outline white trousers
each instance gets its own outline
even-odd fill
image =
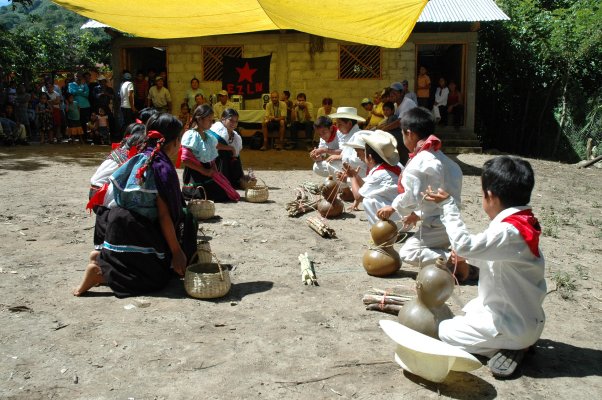
[[[483,326],[477,326],[473,323],[465,316],[457,316],[452,319],[442,321],[439,326],[439,336],[442,341],[471,353],[491,357],[501,349],[508,350],[517,350],[524,349],[534,344],[541,334],[544,324],[539,324],[537,331],[527,337],[517,339],[509,337],[497,332],[495,328],[489,329]]]
[[[411,265],[425,265],[434,264],[438,257],[442,257],[447,260],[450,256],[450,252],[449,248],[450,244],[447,233],[443,224],[437,219],[432,222],[424,221],[420,226],[415,235],[408,239],[399,251],[401,261]]]

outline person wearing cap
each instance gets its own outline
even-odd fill
[[[185,95],[184,102],[188,104],[190,110],[194,110],[197,106],[196,104],[195,97],[200,93],[205,101],[206,100],[205,95],[202,89],[200,89],[200,81],[195,77],[190,80],[190,88],[188,88]],[[215,115],[221,115],[220,113]]]
[[[382,117],[375,114],[375,108],[374,104],[372,100],[366,97],[360,101],[362,106],[369,114],[367,121],[366,119],[365,129],[369,130],[375,128],[382,121]]]
[[[400,121],[402,116],[410,110],[418,106],[413,100],[408,97],[403,97],[402,94],[404,89],[402,83],[398,82],[393,82],[390,87],[390,100],[394,102],[397,106],[395,112],[398,119],[380,128],[383,130],[391,133],[400,127]],[[401,162],[405,164],[408,158],[407,150],[400,139],[398,138],[398,151],[400,156]]]
[[[416,95],[417,94],[409,90],[409,84],[407,80],[403,80],[402,82],[403,92],[402,90],[402,95],[404,98],[407,97],[409,98],[417,104],[418,104],[418,100]]]
[[[399,194],[390,206],[386,206],[378,210],[377,216],[382,219],[389,219],[395,212],[401,217],[405,228],[415,226],[418,221],[422,221],[417,233],[406,241],[399,252],[402,261],[411,265],[426,265],[434,263],[438,257],[443,257],[448,260],[450,255],[449,247],[450,243],[444,226],[441,221],[441,210],[435,203],[423,201],[421,193],[426,192],[428,187],[436,188],[443,187],[457,200],[461,200],[462,178],[462,172],[459,166],[440,151],[441,147],[441,140],[433,135],[435,128],[435,122],[434,117],[430,111],[420,106],[410,110],[402,116],[401,125],[404,145],[411,153],[411,157],[405,167],[398,183]]]
[[[350,178],[352,191],[357,202],[361,201],[369,222],[371,226],[380,220],[377,216],[378,210],[386,206],[390,206],[397,195],[397,182],[402,170],[399,160],[396,139],[388,132],[378,130],[374,131],[360,131],[355,136],[365,143],[364,159],[369,172],[365,178],[360,177],[358,168],[354,169],[344,162],[343,167],[344,172]],[[399,220],[401,216],[392,213],[391,220]]]
[[[217,95],[218,99],[217,103],[213,105],[214,117],[217,121],[222,115],[225,109],[234,109],[234,104],[229,100],[229,96],[227,90],[221,90]]]
[[[279,138],[279,142],[274,146],[276,150],[281,150],[283,146],[287,114],[287,107],[286,103],[280,100],[279,92],[273,91],[270,95],[270,102],[266,104],[264,121],[262,123],[263,141],[263,145],[259,150],[264,151],[268,149],[268,133],[274,130],[278,130]]]
[[[160,112],[170,112],[171,108],[171,96],[169,91],[164,85],[164,78],[161,76],[157,76],[155,79],[155,85],[150,88],[147,99],[147,106],[151,106],[155,108]]]
[[[124,82],[122,84],[119,91],[121,100],[120,107],[122,113],[123,119],[123,123],[121,131],[125,131],[125,127],[129,126],[130,124],[134,122],[134,113],[136,113],[135,101],[134,96],[134,86],[132,82],[132,77],[130,73],[126,71],[123,75]]]
[[[355,107],[339,107],[336,113],[329,115],[330,119],[336,119],[337,137],[339,144],[339,149],[335,150],[323,161],[315,162],[314,171],[317,175],[326,177],[333,176],[338,172],[342,171],[342,164],[344,160],[354,168],[362,165],[363,161],[358,158],[353,148],[347,147],[342,147],[342,144],[346,143],[352,140],[356,132],[360,130],[357,122],[365,122],[364,118],[359,116]]]
[[[304,130],[306,139],[310,142],[313,140],[313,104],[307,101],[305,93],[298,93],[291,114],[291,139],[296,142],[299,130]]]

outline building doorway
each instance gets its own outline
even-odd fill
[[[465,95],[466,51],[466,45],[457,43],[424,43],[416,45],[416,61],[417,59],[416,72],[422,65],[426,68],[431,81],[431,92],[429,108],[432,108],[435,94],[438,84],[440,78],[444,78],[448,85],[452,80],[463,97],[459,100],[466,105]],[[460,116],[461,120],[459,124],[463,125],[465,119],[466,111],[464,107]]]
[[[139,70],[147,77],[149,70],[153,70],[157,75],[162,71],[168,72],[167,69],[167,48],[163,47],[131,47],[131,48],[122,48],[122,60],[121,64],[124,70],[128,70],[134,77]]]

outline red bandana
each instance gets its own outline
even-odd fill
[[[379,170],[386,170],[391,172],[399,176],[401,173],[401,167],[397,166],[392,166],[386,163],[381,163],[375,168],[370,171],[369,174],[370,175],[375,172]]]
[[[414,153],[410,153],[408,161],[406,164],[406,168],[409,163],[416,155],[422,151],[429,151],[427,150],[437,151],[441,149],[442,145],[441,140],[434,135],[430,135],[427,139],[423,141],[419,141],[417,144],[417,149]],[[402,175],[400,175],[398,181],[398,193],[404,193],[405,190],[402,184]]]
[[[512,225],[517,229],[531,251],[536,257],[540,257],[538,246],[539,244],[539,237],[541,233],[541,228],[539,222],[534,216],[531,210],[524,210],[513,214],[503,219],[502,222],[506,222]]]
[[[97,190],[95,194],[92,196],[86,206],[86,210],[92,211],[95,206],[102,206],[104,202],[104,199],[108,189],[108,183],[105,183],[101,188]]]
[[[336,126],[332,125],[330,129],[331,134],[329,138],[326,142],[327,143],[331,143],[337,137],[336,132],[337,134],[337,130]]]

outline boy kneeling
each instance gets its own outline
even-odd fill
[[[528,162],[515,157],[501,156],[485,162],[482,173],[483,209],[492,221],[484,232],[474,235],[469,234],[462,220],[454,198],[440,188],[436,194],[428,188],[425,199],[438,203],[442,211],[441,219],[444,224],[452,246],[458,256],[467,258],[480,268],[477,298],[469,302],[464,308],[465,315],[444,321],[439,325],[439,336],[442,341],[461,348],[470,353],[492,357],[488,364],[494,376],[500,378],[510,377],[522,360],[525,351],[538,340],[544,327],[545,318],[542,304],[546,294],[546,283],[544,277],[545,262],[538,246],[541,229],[528,204],[534,184],[533,170]]]

